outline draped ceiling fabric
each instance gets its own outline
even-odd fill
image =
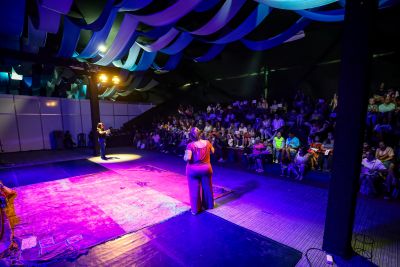
[[[250,1],[242,0],[180,0],[170,1],[171,4],[152,13],[141,11],[152,5],[156,5],[155,0],[107,0],[97,18],[89,23],[83,18],[71,15],[71,10],[74,6],[74,0],[36,0],[32,2],[36,8],[36,12],[27,12],[26,0],[1,1],[0,16],[0,36],[2,40],[0,47],[37,53],[41,47],[45,46],[48,35],[58,33],[63,35],[58,46],[57,57],[74,57],[79,60],[104,66],[111,65],[130,71],[144,71],[150,68],[167,71],[176,68],[182,58],[188,58],[196,62],[210,61],[223,51],[226,45],[239,40],[246,48],[256,51],[270,49],[291,40],[312,21],[327,22],[336,22],[343,21],[345,0],[254,0],[254,8],[240,21],[235,21],[235,27],[230,26],[230,22],[235,19],[240,11]],[[247,36],[255,29],[259,30],[260,25],[274,9],[282,9],[297,13],[299,19],[287,29],[273,37],[263,40],[250,40]],[[179,22],[205,12],[213,12],[213,16],[194,29],[183,29]],[[194,42],[204,43],[208,48],[204,54],[190,57],[185,54],[185,49]],[[399,2],[399,0],[380,0],[380,8],[387,8]],[[107,42],[111,42],[106,51],[99,52],[99,46]],[[88,31],[92,34],[86,40],[81,36],[84,31]],[[165,59],[163,64],[155,62],[161,58]],[[111,89],[107,94],[116,94]],[[123,19],[117,23],[118,17]],[[24,38],[24,42],[19,41]]]

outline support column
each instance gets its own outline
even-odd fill
[[[346,8],[342,46],[341,74],[338,95],[337,117],[335,131],[335,147],[331,180],[330,184],[323,242],[323,249],[330,253],[347,258],[353,254],[351,244],[356,204],[361,163],[361,150],[364,136],[365,122],[368,100],[368,89],[370,85],[371,51],[371,45],[375,15],[377,11],[377,0],[353,0],[346,2]]]
[[[99,146],[97,132],[97,125],[100,121],[99,101],[98,98],[98,87],[96,81],[95,73],[91,73],[90,72],[88,93],[90,101],[91,119],[92,125],[93,139],[94,137],[93,144],[93,155],[98,157],[99,153]]]

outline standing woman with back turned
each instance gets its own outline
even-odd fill
[[[192,214],[196,214],[200,212],[202,208],[207,209],[211,209],[214,207],[214,203],[212,183],[212,167],[210,161],[210,153],[214,153],[214,148],[209,141],[200,139],[201,132],[198,128],[194,127],[190,130],[189,136],[191,141],[187,146],[184,157],[184,159],[187,163],[186,170],[188,181],[190,201]]]

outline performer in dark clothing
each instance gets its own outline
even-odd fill
[[[109,133],[110,135],[110,130],[105,130],[105,127],[103,123],[101,122],[99,122],[97,126],[98,139],[100,147],[100,153],[101,159],[106,160],[107,160],[106,156],[105,155],[106,141],[106,137]]]
[[[192,215],[200,212],[202,208],[207,209],[211,209],[214,207],[214,203],[212,183],[212,167],[210,161],[210,153],[214,153],[214,148],[209,141],[200,139],[201,131],[194,126],[190,131],[189,135],[192,142],[188,143],[185,153],[184,159],[187,163],[186,170],[188,181],[190,199]],[[200,194],[201,190],[203,194]]]

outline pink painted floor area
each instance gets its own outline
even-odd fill
[[[132,179],[139,185],[146,186],[180,201],[184,203],[189,205],[189,198],[187,181],[187,177],[183,175],[173,172],[151,165],[142,165],[124,169],[115,169],[116,172]],[[229,189],[213,184],[214,196],[215,198],[219,198],[231,192]]]
[[[16,237],[23,239],[34,235],[39,243],[34,247],[23,251],[23,259],[27,261],[45,260],[70,257],[74,257],[90,247],[122,235],[165,220],[181,213],[189,208],[186,204],[148,187],[138,185],[134,179],[110,171],[90,175],[82,176],[25,186],[17,188],[19,200],[15,202],[16,213],[19,217],[19,223],[16,227],[15,232]]]
[[[89,248],[120,236],[166,220],[189,209],[188,191],[186,177],[179,174],[148,165],[143,165],[128,169],[104,172],[18,187],[18,199],[15,203],[15,208],[19,221],[15,230],[16,237],[21,239],[36,238],[37,244],[32,247],[23,250],[22,257],[25,262],[30,262],[70,258],[74,258],[83,253]],[[230,192],[227,189],[215,185],[214,191],[216,199]]]

